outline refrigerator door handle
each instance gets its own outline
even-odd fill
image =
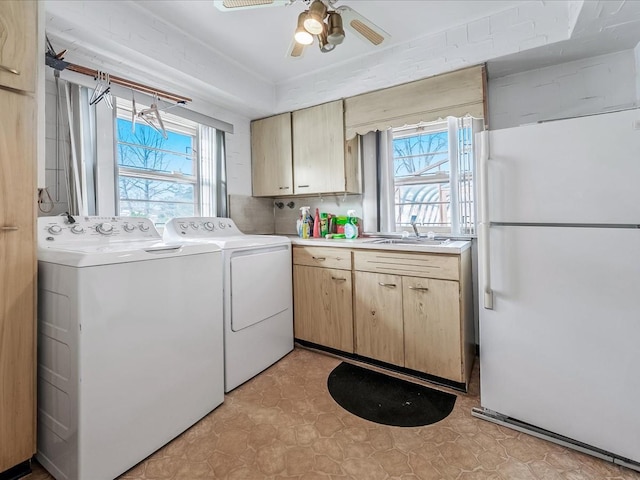
[[[479,214],[479,233],[480,263],[482,274],[483,303],[485,309],[493,309],[493,293],[491,289],[490,260],[490,239],[489,200],[488,187],[487,183],[488,173],[489,149],[489,131],[485,130],[478,133],[480,150],[479,155],[479,172],[478,185],[480,205]]]

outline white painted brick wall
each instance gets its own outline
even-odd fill
[[[500,129],[543,120],[595,113],[638,105],[638,97],[636,87],[637,77],[634,50],[627,50],[611,54],[603,55],[488,80],[489,118],[489,129]]]
[[[484,62],[491,59],[539,46],[567,39],[569,31],[569,10],[565,2],[536,2],[524,2],[517,7],[443,32],[426,36],[381,52],[375,51],[357,60],[335,65],[334,67],[293,79],[276,86],[276,112],[289,111],[333,100],[412,81]],[[326,87],[326,79],[330,79],[330,88]]]
[[[636,90],[636,101],[639,106],[640,104],[640,43],[634,48],[635,62],[635,68]]]

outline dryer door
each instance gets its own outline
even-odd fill
[[[231,330],[236,332],[272,317],[292,307],[292,270],[290,246],[284,245],[266,249],[232,252],[230,260],[231,323]]]

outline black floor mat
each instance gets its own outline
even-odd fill
[[[330,394],[339,405],[356,416],[381,424],[406,427],[424,426],[435,423],[447,417],[453,409],[456,399],[455,395],[439,391],[347,363],[343,362],[330,373],[327,384]]]

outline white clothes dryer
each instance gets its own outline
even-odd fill
[[[164,239],[167,243],[178,242],[192,242],[218,245],[222,250],[223,264],[225,392],[229,392],[275,363],[293,349],[293,322],[291,242],[289,238],[281,236],[243,234],[231,219],[220,217],[188,217],[171,219],[165,226]],[[218,270],[211,270],[211,277],[216,279],[220,275]]]
[[[173,439],[223,402],[223,365],[222,282],[210,274],[221,269],[221,252],[204,245],[165,245],[150,220],[144,218],[59,216],[38,218],[39,300],[38,327],[38,461],[58,480],[112,480]]]

